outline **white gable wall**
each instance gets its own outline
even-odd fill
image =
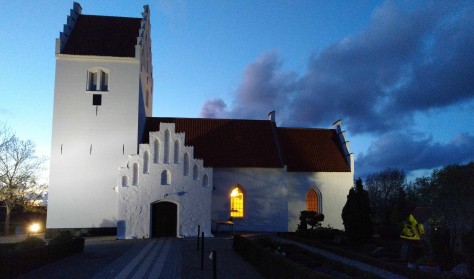
[[[202,159],[194,159],[193,147],[184,146],[184,133],[174,133],[174,124],[166,123],[161,123],[159,132],[150,132],[150,144],[140,144],[140,155],[131,155],[128,162],[128,166],[121,169],[116,180],[118,195],[118,238],[132,239],[136,238],[151,237],[151,204],[156,202],[165,201],[176,203],[178,207],[178,221],[177,236],[197,236],[198,224],[207,237],[211,234],[211,198],[213,175],[212,168],[204,168]],[[169,163],[164,163],[165,130],[170,131]],[[154,142],[156,138],[161,142],[158,163],[154,163]],[[172,177],[170,185],[163,185],[161,175],[166,169]],[[189,175],[184,175],[184,153],[189,153]],[[149,172],[143,174],[144,158],[145,151],[149,153]],[[133,186],[133,166],[136,162],[138,166],[138,184]],[[179,161],[175,164],[174,151],[175,140],[179,140]],[[197,179],[193,179],[193,165],[198,167]],[[122,185],[122,176],[128,176],[128,185]],[[203,186],[203,178],[207,174],[209,184]]]

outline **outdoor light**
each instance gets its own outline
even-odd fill
[[[28,229],[30,233],[38,233],[40,231],[41,227],[42,226],[38,223],[32,223],[29,227],[29,229]]]

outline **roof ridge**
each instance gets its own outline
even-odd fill
[[[321,130],[332,131],[336,129],[332,128],[318,128],[302,127],[277,127],[277,129],[285,129],[302,130]]]
[[[111,18],[128,19],[137,19],[141,20],[143,18],[135,17],[119,16],[114,16],[98,15],[94,15],[84,14],[79,15],[82,16],[94,17],[107,18]]]

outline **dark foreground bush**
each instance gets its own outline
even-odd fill
[[[310,279],[315,278],[333,278],[325,274],[313,271],[305,266],[296,263],[286,258],[272,254],[270,251],[266,250],[258,244],[239,235],[235,235],[233,239],[233,249],[262,274],[265,278],[293,278],[297,279],[302,278],[306,278]]]
[[[0,247],[0,265],[1,269],[0,274],[0,278],[12,278],[19,275],[73,254],[82,252],[84,247],[84,238],[68,238],[64,237],[60,239],[53,240],[47,245],[45,241],[36,237],[30,237],[25,240],[14,245],[10,244],[2,245]]]

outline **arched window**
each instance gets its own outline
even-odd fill
[[[159,163],[159,153],[160,143],[158,139],[155,139],[154,143],[154,147],[153,152],[154,150],[153,156],[153,160],[155,164],[158,163]]]
[[[132,176],[132,185],[133,185],[137,186],[138,184],[138,163],[134,163],[133,165]]]
[[[233,217],[244,217],[244,194],[242,190],[239,186],[237,186],[231,191],[230,196],[230,216]]]
[[[193,180],[198,180],[199,178],[199,170],[197,165],[194,165],[193,170]]]
[[[122,187],[127,187],[128,185],[128,176],[122,176]]]
[[[171,176],[169,171],[168,170],[164,170],[161,174],[161,184],[164,185],[170,185],[171,183]]]
[[[209,184],[209,180],[207,175],[204,175],[203,177],[203,181],[202,183],[203,187],[207,187]]]
[[[179,149],[180,143],[179,145],[179,140],[176,140],[174,143],[174,163],[177,164],[179,163]]]
[[[164,163],[167,164],[169,163],[169,158],[170,140],[170,134],[169,130],[167,130],[165,131],[164,154]]]
[[[318,213],[320,213],[320,195],[314,189],[310,189],[307,193],[306,198],[306,210],[308,211],[312,211]]]
[[[189,154],[187,153],[184,154],[183,165],[183,172],[184,176],[188,176],[189,174],[189,169],[190,165],[189,160]]]
[[[109,75],[107,70],[100,68],[92,68],[87,71],[87,88],[86,86],[87,91],[108,91],[108,83]]]
[[[149,152],[147,151],[145,151],[143,158],[143,173],[145,174],[149,173]]]

